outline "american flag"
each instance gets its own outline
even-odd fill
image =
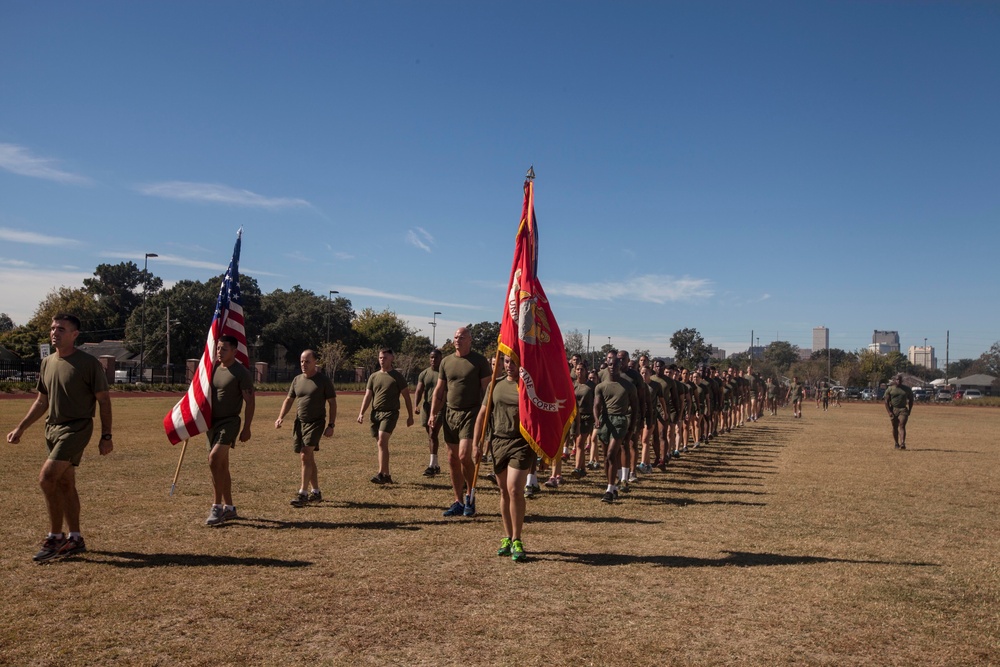
[[[249,361],[240,291],[238,266],[241,246],[242,227],[238,233],[232,259],[221,285],[216,307],[204,350],[188,391],[185,395],[164,418],[163,423],[166,434],[171,443],[175,444],[207,431],[212,422],[211,401],[212,378],[218,337],[227,334],[237,337],[238,343],[236,360],[249,368]]]

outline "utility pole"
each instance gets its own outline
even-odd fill
[[[431,322],[428,323],[432,325],[432,346],[436,348],[436,316],[443,313],[439,311],[434,311]]]
[[[145,332],[145,306],[148,283],[147,273],[148,265],[148,259],[151,257],[155,258],[159,255],[155,253],[145,253],[144,264],[143,287],[143,292],[141,322],[140,360],[139,365],[139,381],[143,381],[144,354]]]

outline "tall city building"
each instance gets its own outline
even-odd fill
[[[908,350],[908,359],[910,363],[916,366],[921,366],[933,370],[937,368],[937,360],[934,353],[934,346],[910,346]]]
[[[812,333],[812,351],[829,349],[829,329],[822,326],[813,328]]]
[[[877,330],[873,331],[872,344],[869,349],[875,348],[880,354],[886,354],[890,352],[900,352],[900,346],[899,335],[897,331],[888,331]]]

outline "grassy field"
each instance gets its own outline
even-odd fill
[[[89,553],[43,566],[30,562],[47,525],[36,477],[44,456],[39,423],[17,444],[0,447],[0,502],[6,546],[0,555],[0,665],[324,665],[328,664],[479,665],[1000,665],[1000,599],[998,491],[1000,410],[919,406],[911,420],[907,452],[893,451],[887,418],[880,405],[849,404],[823,413],[809,404],[801,421],[786,410],[722,437],[643,480],[613,507],[598,502],[603,488],[593,475],[530,500],[524,541],[531,560],[521,565],[493,555],[501,535],[496,490],[482,487],[476,519],[446,519],[440,514],[450,501],[449,481],[419,476],[427,462],[423,431],[402,428],[393,436],[392,486],[372,485],[376,453],[367,428],[354,423],[361,397],[341,395],[337,435],[318,452],[324,504],[297,510],[287,504],[297,485],[298,462],[290,447],[290,429],[273,430],[281,396],[259,396],[253,440],[233,451],[234,496],[242,518],[216,530],[203,525],[211,499],[203,439],[191,443],[176,496],[167,496],[180,448],[168,446],[159,423],[175,398],[114,398],[116,449],[110,457],[98,457],[93,443],[78,474]],[[27,410],[28,400],[1,400],[0,427],[5,434]]]

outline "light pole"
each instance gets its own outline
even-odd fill
[[[339,294],[339,291],[333,290],[329,290],[328,295],[327,321],[326,334],[326,343],[329,344],[330,336],[330,324],[331,316],[332,298],[334,294]]]
[[[145,330],[145,306],[148,283],[147,271],[148,267],[148,259],[158,257],[157,253],[145,253],[144,259],[143,282],[143,294],[141,320],[140,362],[139,365],[139,380],[143,380],[144,354]]]
[[[432,325],[432,345],[436,350],[436,316],[443,313],[439,311],[434,311],[431,322],[428,323]]]

